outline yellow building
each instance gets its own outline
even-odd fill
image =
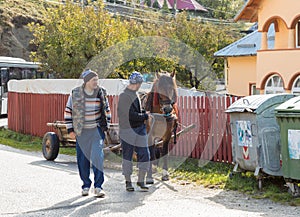
[[[282,93],[284,92],[300,94],[300,0],[248,0],[241,11],[235,18],[236,21],[258,22],[258,30],[215,53],[215,57],[225,57],[225,83],[228,94],[244,96],[255,94]]]

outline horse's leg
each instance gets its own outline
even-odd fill
[[[167,181],[169,180],[168,165],[168,148],[169,140],[164,140],[162,150],[163,164],[162,181]]]
[[[163,164],[163,169],[162,180],[165,181],[169,180],[168,165],[168,161],[169,143],[172,135],[172,131],[174,122],[172,121],[167,121],[167,128],[163,137],[163,146],[162,150]]]
[[[149,169],[147,173],[146,180],[146,184],[154,184],[153,175],[153,163],[155,159],[155,154],[154,145],[150,145],[149,147],[150,159],[150,164]]]
[[[167,181],[169,180],[168,165],[168,158],[169,146],[169,142],[171,138],[171,131],[167,131],[164,137],[163,138],[162,156],[161,156],[163,159],[163,166],[162,181]]]
[[[161,148],[159,147],[155,147],[154,149],[155,155],[155,159],[156,159],[154,163],[155,163],[156,167],[157,166],[159,165],[159,161],[161,153]]]

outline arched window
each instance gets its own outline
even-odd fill
[[[270,77],[267,81],[265,87],[265,94],[269,94],[284,93],[285,91],[283,86],[283,82],[280,76],[276,75],[274,75]]]
[[[299,20],[296,25],[296,47],[299,48],[300,48],[300,20]]]
[[[275,25],[273,22],[269,27],[267,34],[267,39],[268,49],[274,49],[275,45]]]
[[[300,95],[300,76],[298,76],[294,81],[292,88],[292,93],[298,95]]]

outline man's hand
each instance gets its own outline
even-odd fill
[[[147,114],[147,118],[146,121],[150,118],[151,114],[150,111],[145,111],[145,114]]]
[[[147,125],[150,125],[148,124],[152,121],[153,117],[150,111],[146,111],[145,114],[147,114],[148,118],[143,122]]]
[[[76,140],[76,136],[75,132],[70,132],[69,134],[69,138],[73,140]]]

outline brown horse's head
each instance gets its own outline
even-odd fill
[[[175,72],[171,73],[164,72],[166,73],[158,73],[156,74],[157,78],[155,82],[154,83],[155,88],[154,89],[154,95],[156,95],[158,104],[159,104],[161,110],[165,115],[169,115],[171,114],[173,110],[173,106],[176,102],[177,98],[177,87],[175,77]]]

